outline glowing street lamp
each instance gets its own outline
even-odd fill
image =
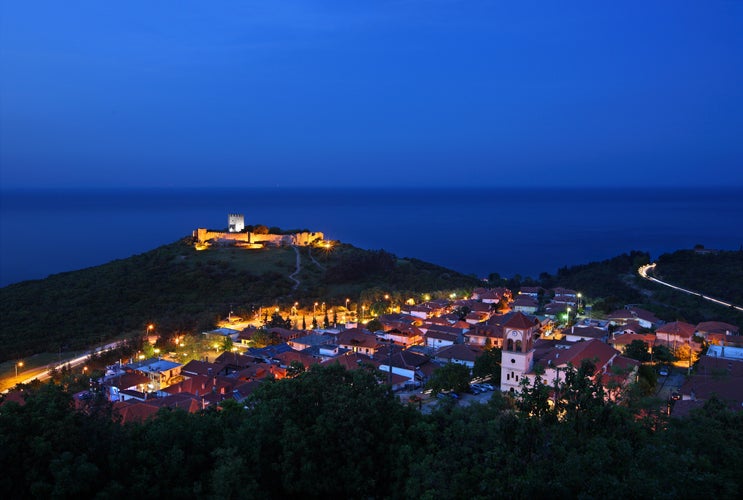
[[[361,318],[362,322],[364,319],[365,306],[363,305],[362,304],[361,309],[362,313]]]
[[[314,302],[313,307],[313,318],[315,318],[316,314],[316,309],[319,304],[317,303],[319,302]]]
[[[18,361],[15,365],[15,372],[16,380],[18,377],[18,372],[19,366],[21,369],[24,365],[23,361]]]

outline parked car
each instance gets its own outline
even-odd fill
[[[664,366],[659,369],[659,375],[663,376],[667,376],[669,375],[669,371],[667,367]]]
[[[675,401],[677,401],[681,399],[681,395],[679,392],[675,391],[671,394],[671,399]]]
[[[443,400],[448,399],[456,400],[460,399],[459,395],[455,393],[451,392],[447,392],[445,393],[438,393],[436,397],[439,399]]]
[[[479,386],[489,391],[494,391],[494,387],[491,384],[487,383],[480,383]]]
[[[474,395],[477,395],[483,392],[481,388],[474,384],[471,384],[469,388],[469,392]]]

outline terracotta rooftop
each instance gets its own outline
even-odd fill
[[[503,326],[505,328],[528,329],[535,327],[536,323],[536,320],[527,316],[520,312],[516,312]]]
[[[436,359],[457,360],[474,362],[482,353],[482,349],[468,345],[458,344],[452,345],[442,349],[436,353]]]
[[[729,324],[724,322],[714,321],[700,322],[696,327],[697,331],[705,333],[724,333],[739,334],[739,327],[735,325]]]
[[[556,349],[552,351],[541,360],[544,365],[549,366],[566,366],[570,364],[576,368],[580,367],[584,360],[589,360],[596,366],[597,372],[611,360],[611,359],[619,354],[617,350],[606,344],[598,340],[590,340],[576,343],[566,349]]]
[[[694,334],[696,330],[695,326],[691,324],[679,321],[668,323],[657,328],[656,335],[662,334],[671,335],[675,335],[687,339],[691,338]]]

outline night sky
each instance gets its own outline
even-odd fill
[[[281,1],[34,1],[2,0],[0,35],[0,179],[2,187],[393,186],[532,186],[635,185],[666,186],[743,185],[743,1],[447,1]]]

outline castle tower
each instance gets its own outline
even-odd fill
[[[534,353],[533,340],[537,327],[536,322],[520,312],[516,312],[503,326],[503,340],[501,370],[501,391],[519,392],[521,380],[533,369],[533,363]]]
[[[233,233],[237,233],[243,231],[245,227],[243,214],[228,214],[228,232]]]

